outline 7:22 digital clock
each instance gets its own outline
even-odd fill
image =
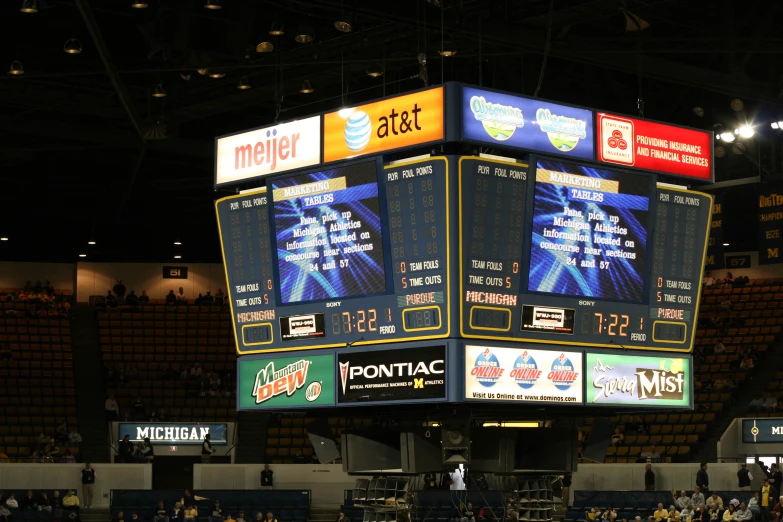
[[[378,310],[374,309],[358,310],[351,312],[345,311],[331,314],[331,319],[332,333],[336,335],[343,334],[373,332],[377,332],[379,328],[379,315]],[[392,312],[391,308],[385,308],[380,318],[386,325],[392,323]]]

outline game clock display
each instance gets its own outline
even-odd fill
[[[499,161],[476,158],[461,158],[459,165],[460,297],[460,321],[462,337],[619,348],[634,348],[691,351],[712,206],[708,195],[657,184],[655,176],[534,156],[529,163]]]
[[[385,166],[378,160],[360,161],[317,171],[268,178],[267,187],[256,192],[227,197],[215,202],[238,352],[242,354],[284,350],[338,347],[441,337],[449,334],[449,210],[448,159],[435,158]]]

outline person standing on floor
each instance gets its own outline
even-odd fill
[[[701,462],[699,470],[696,477],[696,484],[704,495],[709,495],[709,478],[707,472],[708,464],[705,462]]]
[[[95,470],[92,468],[90,462],[86,463],[84,468],[81,472],[81,480],[83,487],[84,508],[92,508],[93,491],[96,475]]]
[[[206,434],[205,438],[202,445],[201,458],[202,464],[209,464],[211,460],[211,456],[216,450],[212,448],[211,442],[211,438],[209,434]]]
[[[652,468],[651,464],[647,463],[645,467],[645,491],[655,491],[655,475],[651,468]]]
[[[743,463],[740,470],[737,472],[738,482],[738,487],[740,491],[750,491],[751,481],[753,480],[753,476],[747,468],[747,464]]]

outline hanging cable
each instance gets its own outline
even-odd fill
[[[533,95],[534,97],[538,97],[542,85],[547,64],[551,40],[551,36],[553,12],[553,0],[550,0],[549,3],[546,38],[545,43],[542,66],[537,86]]]

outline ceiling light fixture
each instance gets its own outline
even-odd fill
[[[746,138],[752,138],[755,133],[752,127],[748,125],[743,125],[738,129],[738,133],[741,137]]]
[[[744,104],[742,100],[735,98],[730,102],[730,106],[734,111],[738,112],[740,111],[744,108]]]
[[[37,0],[23,0],[20,10],[22,13],[33,14],[38,12],[38,4]]]
[[[268,53],[274,51],[274,44],[267,40],[262,40],[257,44],[255,49],[257,53]]]
[[[699,118],[703,117],[705,113],[704,109],[700,106],[694,106],[692,110]]]
[[[81,42],[79,40],[71,38],[64,43],[63,49],[65,53],[70,54],[80,54],[83,49]]]
[[[208,74],[209,72],[210,71],[206,68],[200,68],[196,70],[199,74],[203,76]]]
[[[720,138],[724,141],[731,143],[735,140],[735,135],[730,132],[724,132],[720,134]]]
[[[182,257],[181,255],[177,254],[175,256],[174,254],[174,259],[181,259]]]
[[[17,60],[16,60],[11,63],[10,68],[8,72],[9,75],[18,76],[20,76],[24,74],[24,70],[21,62]]]
[[[300,93],[308,94],[313,93],[315,89],[313,87],[309,80],[305,80],[302,84],[300,88]]]
[[[252,86],[251,86],[247,77],[242,77],[239,82],[237,86],[238,90],[246,90],[251,89]]]
[[[213,71],[209,73],[209,77],[215,79],[219,79],[224,77],[225,75],[225,73],[221,71]]]
[[[130,7],[136,9],[143,9],[148,8],[148,3],[144,1],[135,1],[131,3]]]
[[[88,245],[96,245],[96,241],[92,239],[88,241]]]
[[[222,4],[221,6],[220,0],[207,0],[206,4],[204,6],[205,9],[215,10],[219,10],[222,9]]]
[[[180,76],[184,81],[188,81],[191,79],[191,75],[187,72],[182,72],[181,71]]]
[[[80,253],[79,256],[81,258],[86,258],[87,256],[87,254],[85,253]]]
[[[173,244],[178,246],[182,245],[182,243],[180,239],[178,238],[176,238]]]
[[[726,152],[723,146],[716,146],[714,149],[714,153],[717,158],[722,158],[724,157]]]
[[[382,65],[376,62],[371,65],[367,68],[367,75],[374,78],[382,76],[384,73]]]
[[[167,94],[163,86],[162,82],[161,82],[154,86],[151,96],[155,98],[163,98],[167,96]]]
[[[352,27],[351,23],[345,20],[339,20],[334,22],[334,27],[339,31],[344,33],[348,33],[352,31]]]
[[[294,39],[296,42],[304,44],[312,42],[314,38],[312,28],[303,24],[298,27],[297,33]]]
[[[6,236],[2,236],[1,238],[0,236],[0,241],[9,241],[9,238]]]
[[[284,34],[284,27],[281,21],[274,21],[271,26],[269,31],[269,35],[280,36]]]
[[[723,243],[723,246],[730,246],[730,244],[728,243]]]
[[[771,128],[774,129],[780,129],[780,122],[772,122],[771,124]]]

